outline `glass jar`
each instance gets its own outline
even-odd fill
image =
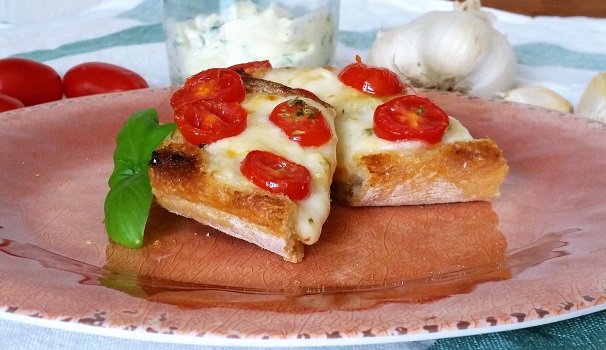
[[[269,60],[273,67],[294,66],[320,66],[333,64],[336,45],[340,4],[340,0],[163,0],[163,23],[165,31],[171,83],[180,86],[186,78],[204,69],[229,66],[252,61]]]

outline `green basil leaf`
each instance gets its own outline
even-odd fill
[[[132,176],[137,174],[140,170],[136,164],[130,163],[125,161],[121,159],[114,159],[114,170],[108,181],[110,188],[116,187],[117,183]]]
[[[116,149],[114,153],[114,169],[108,181],[110,188],[104,204],[106,230],[111,240],[131,248],[141,247],[146,223],[153,198],[148,171],[148,165],[152,152],[175,128],[175,123],[160,125],[158,121],[158,115],[156,109],[146,109],[133,114],[125,123],[116,138]]]
[[[138,248],[142,246],[145,226],[148,218],[153,197],[151,192],[151,188],[149,176],[147,172],[140,172],[132,176],[126,177],[110,190],[106,198],[104,206],[105,216],[105,225],[109,238],[114,241],[130,248]]]

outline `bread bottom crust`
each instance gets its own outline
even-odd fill
[[[348,167],[342,164],[337,167],[331,188],[333,199],[337,202],[351,206],[382,206],[419,205],[496,199],[500,195],[499,188],[509,170],[500,148],[491,139],[479,139],[470,141],[461,141],[405,151],[388,151],[374,154],[354,155],[355,159],[350,159],[354,164]]]
[[[263,226],[248,222],[243,218],[200,203],[194,203],[174,195],[168,195],[159,193],[154,190],[157,203],[164,208],[174,213],[194,220],[216,229],[224,233],[234,237],[256,245],[281,256],[287,261],[295,263],[302,261],[304,253],[304,247],[302,243],[291,236],[277,236],[273,234],[272,230],[268,230]]]

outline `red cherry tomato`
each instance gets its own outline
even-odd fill
[[[20,108],[24,107],[24,105],[22,102],[15,98],[4,94],[0,94],[0,113],[3,112]]]
[[[305,198],[310,194],[311,184],[311,173],[307,168],[286,158],[271,152],[265,151],[255,150],[249,152],[241,164],[240,168],[243,175],[250,180],[257,186],[275,194],[282,194],[287,196],[292,200],[301,200]]]
[[[63,96],[63,87],[60,76],[52,67],[32,60],[21,58],[6,58],[0,60],[0,93],[13,97],[22,102],[25,106],[29,106],[44,103],[61,99]]]
[[[446,113],[428,99],[420,97],[416,95],[404,95],[391,100],[377,107],[374,113],[374,131],[377,136],[390,141],[419,140],[425,141],[431,144],[435,144],[441,140],[445,131],[449,124],[449,119]]]
[[[87,62],[75,66],[68,70],[64,76],[63,80],[66,97],[70,98],[91,95],[140,89],[149,87],[147,82],[138,74],[128,69],[112,64],[100,62]]]
[[[188,78],[180,89],[174,92],[170,101],[172,107],[177,108],[184,104],[199,100],[214,100],[226,102],[235,102],[239,103],[244,100],[246,92],[241,78],[238,73],[230,69],[218,68],[214,68],[202,71]]]
[[[339,80],[344,84],[366,93],[378,96],[391,96],[401,94],[406,90],[406,86],[395,73],[385,68],[375,67],[362,63],[360,57],[356,56],[356,62],[346,66],[341,71],[338,76]]]
[[[228,137],[237,135],[246,129],[247,121],[247,112],[239,103],[229,102],[216,102],[203,100],[182,105],[175,110],[174,120],[180,132],[187,141],[195,145],[202,146],[222,139]]]
[[[282,129],[290,139],[297,142],[302,146],[306,147],[323,145],[330,141],[332,137],[332,132],[325,118],[319,109],[306,103],[303,99],[293,98],[277,105],[271,112],[269,117],[270,121]]]
[[[260,61],[255,61],[234,65],[227,68],[235,71],[239,70],[243,70],[247,74],[252,75],[259,71],[264,71],[272,69],[271,63],[267,60]]]

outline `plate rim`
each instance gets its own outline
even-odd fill
[[[585,315],[606,309],[606,302],[602,301],[601,303],[558,315],[550,315],[544,318],[523,321],[518,323],[498,324],[494,326],[483,326],[459,330],[453,330],[395,335],[389,335],[369,337],[349,337],[333,339],[327,339],[317,338],[305,339],[271,338],[266,346],[318,346],[313,343],[318,342],[323,343],[328,341],[327,345],[346,345],[375,344],[437,339],[491,333],[531,327],[560,321]],[[51,108],[59,107],[67,103],[84,103],[88,101],[96,101],[102,98],[111,98],[115,96],[137,94],[156,93],[169,91],[174,87],[165,87],[161,88],[151,88],[119,93],[91,96],[68,100],[62,100],[40,105],[27,107],[19,110],[10,111],[0,114],[0,124],[14,116],[24,113],[28,113]],[[96,334],[96,330],[103,329],[97,333],[112,333],[117,330],[120,334],[115,336],[123,338],[131,338],[127,334],[139,333],[139,331],[126,331],[107,326],[98,327],[75,323],[58,321],[57,328],[62,328],[58,324],[74,326],[75,330],[80,332]],[[192,337],[197,341],[203,341],[198,344],[210,345],[219,345],[250,346],[248,339],[235,339],[223,336],[212,336],[208,338],[198,336]],[[22,317],[33,323],[46,323],[46,321],[56,322],[57,320],[45,318],[39,319],[26,315],[11,313],[3,309],[0,313],[0,318],[13,320],[26,323]],[[161,341],[166,336],[168,342],[175,342],[175,337],[191,337],[183,334],[174,335],[164,335],[145,332],[141,332],[146,338],[153,337],[159,337]],[[596,124],[606,130],[606,124],[580,117],[574,116],[577,121],[589,124]],[[481,99],[485,101],[508,103],[512,102]],[[466,95],[452,93],[445,93],[464,97],[469,97]],[[523,109],[537,109],[521,106],[516,106]],[[279,342],[281,344],[271,345],[271,341]],[[53,328],[54,324],[43,326]],[[557,114],[569,114],[553,111]],[[439,94],[446,94],[443,92],[435,92]],[[262,339],[254,339],[260,341],[266,341]],[[348,341],[355,340],[354,344]],[[217,344],[213,340],[218,340]]]
[[[402,343],[444,339],[491,334],[508,331],[512,331],[548,325],[585,316],[599,312],[606,311],[606,303],[597,305],[549,317],[522,322],[452,331],[429,332],[400,335],[365,337],[319,338],[302,339],[296,338],[274,338],[264,339],[254,338],[255,344],[251,344],[251,339],[241,338],[232,338],[212,335],[200,337],[195,335],[152,333],[141,330],[127,330],[102,326],[96,326],[37,317],[0,311],[0,319],[46,328],[79,333],[139,341],[148,341],[156,343],[213,346],[222,346],[251,348],[266,347],[318,347],[376,345]]]

